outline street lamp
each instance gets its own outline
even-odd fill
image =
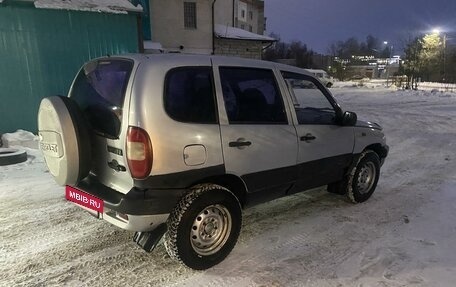
[[[390,47],[386,46],[389,48],[389,53],[388,57],[389,55],[387,62],[385,66],[386,72],[387,81],[386,83],[386,87],[389,87],[389,67],[388,67],[390,63],[392,55],[393,48],[392,44]],[[388,41],[384,41],[383,43],[384,45],[388,45]]]
[[[439,35],[442,33],[444,35],[442,36],[443,42],[443,82],[446,82],[446,45],[447,37],[446,33],[444,33],[438,28],[436,28],[432,30],[433,33]]]

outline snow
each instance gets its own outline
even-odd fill
[[[74,10],[81,11],[100,12],[122,14],[126,14],[127,11],[134,12],[143,12],[141,5],[135,6],[127,0],[35,0],[34,4],[36,8],[56,9],[63,10]]]
[[[329,194],[322,188],[284,198],[245,210],[241,234],[237,245],[225,261],[211,269],[200,272],[191,270],[169,259],[162,243],[150,254],[139,249],[131,240],[133,234],[96,219],[64,199],[64,189],[54,183],[45,166],[43,159],[38,150],[28,149],[29,159],[24,163],[0,167],[0,286],[32,285],[59,286],[216,286],[453,286],[456,279],[456,165],[455,142],[456,94],[424,91],[400,91],[378,87],[354,87],[353,83],[347,87],[331,89],[339,103],[347,110],[357,112],[359,118],[379,122],[384,128],[390,148],[390,153],[383,167],[378,187],[372,198],[363,204],[353,205],[340,196]]]
[[[275,39],[270,37],[249,32],[239,28],[227,26],[227,25],[216,24],[215,26],[215,30],[214,31],[216,36],[221,38],[236,39],[249,40],[253,40],[267,42],[271,42],[276,41]]]
[[[38,144],[39,140],[38,136],[37,136],[30,132],[22,130],[17,130],[16,132],[12,133],[6,133],[1,136],[1,141],[4,147],[21,146],[36,149],[38,149]]]

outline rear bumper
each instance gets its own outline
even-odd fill
[[[104,206],[102,213],[91,210],[76,203],[75,204],[85,209],[98,218],[103,219],[116,226],[123,229],[133,231],[144,232],[153,230],[158,226],[166,221],[170,213],[173,209],[184,193],[186,189],[154,190],[140,190],[136,188],[131,189],[127,194],[121,193],[102,184],[95,179],[91,178],[86,178],[77,185],[76,188],[97,198],[103,200]]]
[[[186,190],[184,189],[142,189],[132,188],[128,193],[124,194],[117,191],[104,185],[90,176],[79,183],[75,187],[104,201],[104,206],[109,209],[125,214],[134,215],[150,215],[170,213],[173,209]]]

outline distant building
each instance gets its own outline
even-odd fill
[[[349,59],[344,59],[336,57],[332,60],[343,68],[345,77],[349,79],[352,78],[356,79],[357,78],[384,79],[396,75],[399,71],[401,61],[400,56],[394,56],[390,58],[376,58],[373,56],[360,56],[354,55]]]
[[[234,22],[234,26],[241,29],[251,32],[256,34],[263,35],[266,28],[266,23],[264,15],[264,1],[258,0],[235,0],[234,3],[235,10],[234,13],[235,17]]]
[[[177,0],[140,0],[149,6],[151,41],[145,44],[146,52],[153,51],[147,47],[160,47],[161,51],[186,53],[207,54],[230,55],[251,58],[261,58],[263,47],[276,40],[262,35],[264,31],[264,2],[257,0],[191,0],[187,1]],[[238,20],[240,15],[242,20]]]

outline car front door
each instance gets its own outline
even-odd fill
[[[222,144],[226,173],[240,176],[247,186],[249,203],[256,203],[269,200],[284,195],[295,182],[297,177],[297,169],[296,164],[298,147],[296,132],[291,119],[288,102],[285,103],[279,88],[273,66],[245,67],[245,63],[237,66],[231,62],[224,62],[224,59],[218,59],[213,62],[219,108]]]
[[[293,118],[297,133],[299,145],[298,158],[298,183],[296,187],[296,191],[316,187],[340,180],[351,162],[354,143],[354,134],[353,127],[346,127],[339,125],[337,119],[342,113],[340,108],[330,94],[321,84],[318,80],[305,74],[283,71],[281,73],[289,92],[293,111],[294,109]]]

